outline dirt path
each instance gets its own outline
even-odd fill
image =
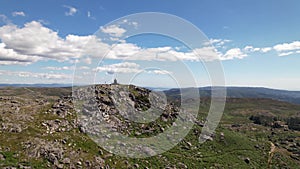
[[[270,141],[270,148],[268,162],[268,168],[272,167],[271,166],[271,162],[275,151],[276,147],[273,142]]]

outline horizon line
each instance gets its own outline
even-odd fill
[[[31,84],[33,88],[35,84],[36,85],[42,85],[40,86],[35,86],[43,88],[42,84],[43,85],[57,85],[59,88],[59,84],[62,87],[72,87],[76,86],[93,85],[97,85],[106,84],[108,85],[113,83],[106,83],[88,84],[82,84],[64,83],[0,83],[0,87],[30,87]],[[216,86],[211,86],[207,85],[205,86],[191,86],[181,87],[182,88],[182,89],[191,88],[207,88],[212,87],[219,88],[217,87],[234,88],[260,88],[276,90],[282,90],[294,92],[300,92],[300,89],[293,89],[279,88],[263,86],[258,86],[252,85],[254,86],[248,85],[250,86],[240,85],[234,85]],[[141,86],[139,87],[148,88],[155,88],[172,89],[179,89],[180,87],[170,87],[156,86]],[[124,84],[127,85],[133,85],[137,86],[139,85],[131,84]],[[14,85],[18,85],[19,86],[14,86]],[[25,85],[29,85],[27,86]],[[22,86],[23,85],[25,86]]]

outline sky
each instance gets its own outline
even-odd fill
[[[300,0],[267,0],[263,1],[255,0],[230,0],[226,1],[208,0],[192,0],[188,1],[178,0],[132,0],[128,1],[116,0],[85,0],[55,0],[45,0],[41,1],[27,0],[0,0],[0,83],[76,83],[80,84],[91,83],[111,83],[115,77],[122,83],[131,83],[142,86],[165,87],[181,87],[222,85],[222,81],[214,83],[211,79],[218,78],[224,78],[226,86],[245,86],[264,87],[291,90],[300,90],[300,17]],[[147,33],[131,36],[127,36],[143,30],[159,29],[176,33],[184,38],[180,39],[159,34]],[[156,12],[164,15],[153,19],[134,14],[145,12]],[[217,68],[208,66],[213,62],[217,64]],[[195,35],[191,33],[194,28],[199,30]],[[163,16],[171,17],[170,21],[165,21]],[[216,69],[221,69],[222,73],[214,74]],[[148,23],[152,23],[150,27],[144,28]]]

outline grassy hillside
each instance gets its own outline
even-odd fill
[[[198,139],[210,104],[209,99],[203,98],[200,107],[197,122],[187,136],[176,146],[163,154],[143,159],[134,159],[121,157],[107,152],[89,138],[77,124],[77,115],[74,111],[71,98],[65,97],[71,92],[70,88],[0,88],[0,167],[33,168],[99,168],[103,167],[116,168],[297,168],[300,163],[299,159],[300,149],[300,132],[290,129],[283,124],[283,128],[256,124],[249,118],[253,115],[262,114],[271,115],[278,118],[277,120],[282,122],[291,116],[297,115],[300,109],[300,105],[268,99],[247,98],[241,99],[228,99],[223,117],[215,133],[211,136],[211,140],[199,145]],[[145,90],[130,87],[130,91],[135,98],[143,101],[138,103],[143,106],[147,106],[144,93],[138,93]],[[161,121],[157,121],[156,125],[167,126]],[[102,92],[100,99],[108,99]],[[142,133],[138,137],[149,137]],[[107,89],[100,87],[105,93]],[[191,99],[189,104],[194,104]]]

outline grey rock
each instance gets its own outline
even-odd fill
[[[200,139],[209,141],[213,141],[213,140],[212,136],[211,136],[207,134],[202,134],[204,135],[200,135]]]
[[[105,160],[100,157],[95,157],[95,162],[100,165],[104,165],[105,161]]]
[[[71,161],[70,158],[64,158],[62,161],[62,163],[66,164],[70,164]]]
[[[57,159],[55,155],[56,154],[50,153],[47,159],[49,159],[47,160],[53,164],[57,162]]]
[[[0,161],[1,161],[5,160],[5,156],[1,154],[0,155]]]
[[[182,168],[187,169],[188,167],[183,163],[180,162],[176,165],[180,168]]]
[[[56,167],[58,169],[63,169],[64,167],[64,165],[62,164],[57,164]]]
[[[244,159],[245,163],[249,164],[250,162],[250,157],[249,159],[248,157]]]
[[[91,162],[87,160],[86,162],[85,160],[85,163],[86,167],[90,168],[92,164]]]
[[[143,152],[150,156],[152,156],[156,154],[156,152],[152,149],[148,147],[143,147],[142,150]]]

